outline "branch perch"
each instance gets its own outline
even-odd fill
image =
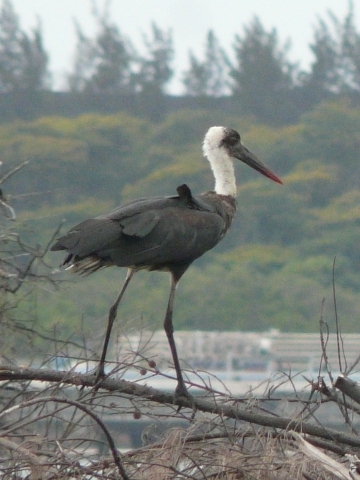
[[[182,408],[188,408],[192,410],[194,406],[197,410],[268,427],[285,430],[290,430],[354,447],[360,448],[360,438],[354,435],[340,432],[336,429],[326,428],[308,423],[300,420],[286,417],[278,417],[268,414],[252,412],[238,404],[235,407],[223,404],[218,404],[214,401],[195,398],[191,400],[180,396],[175,402],[172,394],[124,380],[108,378],[96,383],[94,375],[63,372],[52,370],[11,367],[1,366],[0,371],[0,380],[5,381],[35,380],[56,383],[64,383],[70,385],[92,388],[96,386],[107,391],[145,398],[163,404],[174,404]],[[235,399],[231,399],[233,404]]]

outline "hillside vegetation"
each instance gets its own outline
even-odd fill
[[[213,188],[212,174],[201,153],[201,141],[209,125],[222,123],[239,130],[245,145],[283,178],[284,186],[273,183],[242,164],[236,165],[238,185],[238,212],[230,233],[216,248],[194,263],[179,285],[175,317],[176,329],[237,329],[262,330],[275,327],[285,331],[316,331],[321,314],[331,327],[334,321],[332,291],[333,265],[335,257],[335,278],[337,305],[343,331],[358,331],[360,298],[360,204],[359,181],[360,111],[347,103],[322,103],[294,125],[276,128],[257,124],[248,119],[231,118],[199,110],[175,112],[158,124],[124,114],[105,116],[94,114],[75,118],[47,117],[27,122],[18,121],[0,126],[0,155],[4,171],[25,160],[29,160],[28,166],[9,179],[3,187],[18,215],[16,226],[33,242],[41,244],[48,242],[55,228],[65,219],[62,233],[81,220],[111,210],[120,203],[136,197],[176,193],[176,187],[185,181],[195,193]],[[123,280],[124,271],[113,268],[79,280],[67,273],[59,289],[51,292],[39,288],[27,301],[31,308],[18,311],[19,320],[26,322],[35,317],[48,329],[57,328],[69,335],[77,324],[92,332],[103,328],[103,319]],[[168,276],[160,273],[138,273],[128,291],[119,313],[119,329],[141,324],[161,328],[168,292]],[[63,256],[53,252],[47,258],[56,268]]]

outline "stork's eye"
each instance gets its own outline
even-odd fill
[[[239,137],[234,135],[228,138],[228,143],[230,146],[234,146],[238,143],[239,139]]]

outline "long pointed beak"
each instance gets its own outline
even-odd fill
[[[231,154],[233,157],[238,159],[272,180],[280,184],[283,184],[282,180],[278,177],[270,170],[253,154],[244,146],[241,144],[231,149]]]

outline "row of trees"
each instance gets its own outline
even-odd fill
[[[241,132],[244,144],[284,180],[283,187],[271,182],[244,165],[236,165],[238,184],[238,211],[230,231],[223,242],[193,265],[187,279],[178,289],[176,325],[180,328],[219,329],[219,315],[224,329],[266,329],[270,326],[284,330],[317,331],[322,299],[327,298],[323,313],[325,319],[332,318],[332,266],[336,256],[336,292],[338,307],[345,331],[358,331],[360,300],[360,244],[359,142],[360,110],[339,101],[320,105],[302,117],[298,124],[279,128],[253,124],[250,120],[227,116],[226,123]],[[113,210],[118,205],[136,198],[176,194],[176,186],[186,183],[195,192],[210,190],[213,185],[212,173],[201,153],[201,140],[210,123],[223,119],[218,113],[192,109],[174,113],[158,123],[124,114],[108,115],[84,115],[76,118],[46,117],[33,121],[0,125],[0,173],[28,161],[27,165],[2,186],[5,197],[19,217],[14,225],[24,233],[24,240],[31,244],[47,244],[55,229],[66,219],[62,232],[84,219]],[[36,300],[27,298],[43,327],[51,328],[49,319],[62,325],[62,332],[72,332],[74,318],[85,318],[86,327],[95,331],[95,324],[108,308],[116,294],[121,274],[120,269],[107,269],[80,282],[75,288],[63,286],[60,294],[50,296],[47,290],[37,292]],[[168,289],[167,275],[138,273],[130,288],[137,295],[127,295],[121,310],[122,321],[155,321],[158,329]],[[52,253],[48,260],[54,267],[60,264],[63,254]],[[98,293],[93,299],[88,296],[92,289]],[[23,322],[29,322],[27,311]],[[16,256],[18,262],[25,257]]]
[[[305,72],[300,69],[298,64],[290,62],[288,56],[290,44],[281,45],[276,29],[267,32],[256,16],[240,35],[235,36],[233,48],[233,62],[220,44],[214,32],[210,30],[207,34],[202,58],[197,57],[193,52],[189,51],[189,67],[183,74],[184,95],[195,97],[219,97],[232,95],[239,105],[243,114],[250,114],[265,122],[284,123],[295,120],[298,115],[320,102],[335,95],[356,94],[360,91],[360,34],[356,29],[353,5],[350,1],[348,15],[342,20],[329,12],[327,19],[318,19],[310,47],[314,58],[309,71]],[[71,92],[95,94],[144,94],[156,103],[161,95],[165,95],[167,86],[174,75],[174,48],[171,30],[163,30],[153,22],[150,35],[144,35],[144,53],[140,56],[131,42],[111,20],[109,13],[106,9],[102,12],[95,10],[94,14],[97,24],[97,32],[93,38],[86,36],[76,23],[77,41],[75,60],[72,71],[67,78],[67,90]],[[35,92],[51,89],[51,76],[40,23],[30,34],[23,31],[10,0],[4,0],[0,13],[0,92]]]

